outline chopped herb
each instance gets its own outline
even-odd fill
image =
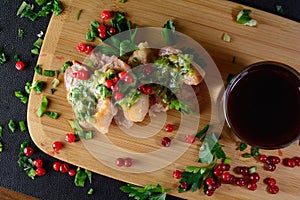
[[[128,1],[126,0],[120,0],[120,3],[124,3]]]
[[[44,81],[34,80],[32,84],[31,89],[33,89],[36,93],[37,94],[41,94],[44,88],[45,84],[45,83]]]
[[[175,99],[171,100],[171,101],[169,105],[169,109],[175,109],[180,112],[183,113],[189,114],[193,113],[193,111],[189,109],[186,102],[180,101],[178,99]]]
[[[97,36],[98,38],[98,28],[100,25],[100,23],[96,22],[92,21],[94,22],[91,22],[91,30],[88,30],[86,34],[86,40],[92,42],[94,41]]]
[[[52,87],[55,88],[59,85],[60,81],[56,78],[54,78],[52,82]]]
[[[207,132],[210,126],[208,123],[204,128],[197,133],[196,137],[200,139],[200,138],[204,138],[203,137]]]
[[[235,76],[235,74],[230,74],[232,73],[228,74],[227,79],[226,80],[228,84],[232,81]]]
[[[27,94],[30,94],[31,88],[32,86],[30,82],[27,82],[25,86],[25,90]]]
[[[6,56],[4,52],[4,49],[2,48],[0,48],[0,65],[2,65],[7,61]]]
[[[154,185],[146,185],[145,187],[141,187],[130,184],[125,185],[127,186],[123,186],[120,188],[123,192],[128,193],[129,197],[133,197],[137,200],[147,200],[145,199],[154,200],[165,200],[168,192],[171,189],[164,189],[160,184]]]
[[[92,172],[86,169],[85,170],[85,174],[86,172],[90,185],[92,182]]]
[[[24,132],[27,130],[26,126],[24,121],[19,121],[19,126],[21,131]]]
[[[44,76],[48,76],[51,77],[55,76],[55,71],[53,70],[44,70]]]
[[[251,156],[251,154],[249,153],[245,153],[241,155],[243,156],[242,157],[246,158],[250,158]]]
[[[55,112],[51,111],[46,111],[43,113],[53,119],[57,119],[59,116],[59,114]]]
[[[93,131],[92,130],[82,131],[77,130],[75,133],[77,135],[84,138],[84,139],[88,140],[93,138]]]
[[[231,42],[231,36],[227,33],[223,33],[222,38],[223,41],[227,42]]]
[[[240,151],[244,151],[247,147],[247,144],[245,143],[240,143],[239,148]]]
[[[14,58],[16,62],[20,61],[20,57],[17,53],[16,55],[15,53]]]
[[[71,61],[67,61],[67,63],[66,61],[62,67],[62,72],[65,73],[66,69],[71,66],[72,66],[72,62]]]
[[[207,176],[208,168],[201,168],[192,166],[188,166],[182,174],[182,179],[181,177],[180,183],[184,182],[187,183],[187,187],[188,188],[184,189],[179,186],[178,191],[180,193],[187,191],[191,189],[193,193],[194,192],[195,192],[199,189],[200,189],[206,176]]]
[[[36,65],[34,69],[36,74],[41,75],[42,75],[42,70],[43,72],[41,65],[37,64],[39,65]]]
[[[18,36],[19,38],[23,38],[24,36],[24,30],[20,29],[18,29]]]
[[[77,121],[72,120],[68,120],[69,123],[72,129],[78,131],[83,132],[83,130],[78,121],[76,120]]]
[[[26,141],[22,143],[20,147],[19,159],[18,160],[18,165],[23,168],[29,178],[34,179],[34,178],[36,175],[35,169],[34,168],[34,164],[32,159],[24,155],[24,148],[30,145],[28,141]]]
[[[0,152],[4,151],[3,150],[3,145],[0,141]]]
[[[33,45],[37,48],[40,49],[43,43],[43,39],[42,38],[38,38],[34,43]]]
[[[39,55],[40,54],[40,50],[37,48],[33,48],[32,50],[31,48],[31,53],[35,55]]]
[[[232,158],[225,158],[223,163],[225,164],[229,164],[230,165],[232,160],[230,159]]]
[[[36,3],[40,6],[47,2],[47,0],[35,0]]]
[[[36,112],[36,114],[40,117],[45,113],[48,106],[48,100],[46,96],[44,96],[40,106]]]
[[[251,10],[244,10],[246,9],[242,10],[238,13],[237,18],[238,19],[236,19],[239,24],[242,24],[248,26],[255,26],[257,25],[257,21],[253,19],[249,16],[251,12]]]
[[[21,102],[25,104],[28,103],[28,97],[25,93],[24,95],[21,91],[15,91],[15,96],[21,100]]]
[[[94,192],[93,188],[91,188],[89,189],[87,194],[90,195],[92,195]]]
[[[282,6],[280,5],[275,5],[276,11],[279,15],[284,15],[284,11]]]
[[[11,119],[10,119],[8,124],[9,128],[11,131],[12,132],[14,132],[16,127],[15,122]]]
[[[253,166],[249,168],[249,174],[252,174],[256,172],[257,171],[257,167],[255,166]]]
[[[80,187],[84,187],[87,176],[88,177],[84,169],[83,169],[79,167],[78,167],[76,171],[77,171],[75,177],[75,181],[74,179],[75,186]]]
[[[259,148],[255,147],[254,146],[251,150],[251,154],[254,158],[255,157],[259,156]]]
[[[80,9],[77,14],[76,17],[77,22],[78,21],[80,17],[83,10],[81,9]]]
[[[0,137],[4,136],[3,135],[3,128],[0,124]]]
[[[165,40],[166,40],[166,44],[169,45],[174,45],[176,42],[175,30],[175,26],[172,20],[168,20],[166,23],[165,25],[164,23],[162,34]]]

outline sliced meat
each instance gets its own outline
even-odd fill
[[[144,94],[142,94],[139,100],[133,105],[128,109],[126,110],[124,110],[124,115],[126,119],[135,122],[139,122],[143,121],[145,117],[148,112],[149,108],[149,96]]]
[[[188,85],[197,85],[201,83],[203,79],[204,75],[205,77],[205,72],[197,63],[193,62],[192,63],[192,71],[187,73],[187,74],[184,75],[184,83]]]
[[[134,123],[132,121],[125,118],[123,110],[120,108],[117,113],[114,117],[114,119],[115,121],[118,126],[124,126],[125,128],[129,128],[133,126]]]
[[[155,56],[155,50],[151,49],[148,43],[146,42],[142,43],[141,42],[138,46],[139,49],[133,52],[133,54],[129,57],[128,62],[130,66],[136,66],[142,63],[143,64],[151,63],[154,60]]]
[[[166,47],[161,48],[159,52],[159,56],[165,56],[175,54],[181,54],[182,52],[181,50],[173,48],[174,47],[168,46]]]
[[[164,105],[159,103],[156,103],[150,107],[149,112],[149,116],[151,116],[155,117],[156,115],[156,113],[164,112],[168,111],[167,110],[166,106],[165,108]]]

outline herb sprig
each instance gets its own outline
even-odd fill
[[[171,189],[165,189],[159,184],[155,185],[151,185],[149,184],[144,187],[141,187],[130,184],[127,184],[127,186],[122,186],[120,189],[124,192],[129,194],[129,197],[134,197],[134,199],[139,200],[144,200],[148,199],[151,200],[165,200],[168,192]]]

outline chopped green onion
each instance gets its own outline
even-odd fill
[[[36,114],[40,117],[44,114],[48,106],[48,100],[46,96],[44,96],[40,106],[36,112]]]
[[[23,94],[21,91],[15,91],[15,96],[20,99],[22,103],[26,104],[28,101],[28,96]]]
[[[72,62],[71,61],[67,61],[67,63],[66,61],[62,67],[62,72],[65,73],[66,69],[72,65]]]
[[[78,21],[82,12],[82,9],[80,9],[77,14],[76,17],[77,22]]]
[[[53,70],[44,70],[44,76],[54,77],[53,76],[55,75],[55,71]]]
[[[120,0],[120,3],[124,3],[128,0]]]
[[[59,114],[55,112],[49,111],[47,111],[43,113],[53,119],[57,119],[59,116]]]
[[[31,48],[31,53],[37,55],[41,54],[40,53],[40,50],[37,48],[33,48],[32,50]]]
[[[36,3],[40,6],[47,2],[47,0],[35,0]]]
[[[10,119],[8,124],[9,128],[11,131],[12,132],[14,132],[16,127],[14,121],[11,119]]]
[[[92,195],[94,192],[93,188],[90,188],[88,192],[88,195]]]
[[[4,151],[3,150],[3,145],[0,141],[0,152]]]
[[[248,26],[255,26],[257,25],[257,21],[253,19],[249,16],[251,12],[251,10],[242,10],[238,13],[237,18],[238,19],[236,19],[239,24],[242,24]]]
[[[36,74],[41,75],[42,75],[42,69],[41,65],[37,64],[39,65],[36,65],[34,69]]]
[[[24,36],[24,31],[22,29],[18,29],[18,36],[19,38],[23,38]]]
[[[3,135],[3,128],[0,124],[0,137],[4,136]]]
[[[256,166],[253,166],[249,168],[249,174],[252,174],[256,172],[257,168]]]
[[[25,86],[25,90],[27,94],[30,94],[31,88],[32,87],[31,83],[27,82]]]
[[[240,151],[244,151],[247,147],[247,144],[243,143],[240,143],[239,149]]]
[[[24,1],[23,1],[17,12],[17,16],[23,13],[23,12],[27,6],[28,4]]]
[[[20,61],[20,57],[17,53],[16,55],[15,53],[14,58],[16,62]]]
[[[231,36],[227,33],[223,33],[222,38],[223,41],[227,42],[231,42]]]
[[[60,81],[56,78],[54,78],[52,82],[53,89],[54,88],[55,88],[59,85]]]
[[[33,45],[39,49],[40,49],[43,43],[43,39],[39,38],[34,42],[34,44]]]
[[[2,65],[7,61],[6,56],[4,52],[4,49],[2,48],[0,48],[0,65]]]
[[[279,15],[283,15],[284,13],[283,9],[281,5],[275,5],[276,11]]]
[[[252,149],[251,155],[254,157],[255,157],[259,156],[259,148],[255,147]]]
[[[19,121],[19,126],[21,131],[24,132],[27,130],[26,126],[24,121]]]
[[[251,154],[249,153],[245,153],[241,155],[243,156],[242,157],[246,158],[250,158],[251,156]]]
[[[225,164],[229,164],[230,166],[231,162],[231,158],[225,158],[224,163]]]
[[[203,137],[208,130],[209,128],[209,124],[208,124],[198,133],[197,133],[196,137],[200,139],[201,138]]]
[[[45,82],[44,81],[34,80],[32,84],[31,89],[33,89],[36,93],[37,94],[41,94],[43,89],[44,89]]]

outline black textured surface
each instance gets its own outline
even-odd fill
[[[18,99],[14,97],[14,91],[19,90],[24,90],[24,86],[26,82],[31,82],[33,75],[33,69],[37,61],[37,56],[33,56],[30,52],[37,37],[36,35],[41,31],[45,32],[50,18],[51,17],[41,18],[34,22],[24,18],[20,18],[16,16],[16,12],[22,1],[23,0],[0,0],[0,46],[4,47],[6,55],[8,56],[8,62],[0,66],[0,123],[3,127],[3,136],[0,140],[3,144],[3,151],[0,155],[0,185],[7,188],[36,197],[42,199],[111,199],[109,200],[129,199],[126,194],[120,191],[119,187],[126,184],[97,174],[93,174],[93,181],[92,185],[87,184],[84,188],[75,187],[73,182],[74,178],[67,175],[51,170],[51,166],[55,159],[43,153],[35,147],[27,131],[23,133],[17,129],[15,133],[11,133],[7,125],[9,120],[12,119],[16,122],[22,120],[26,120],[26,112],[27,106],[21,103]],[[37,178],[33,180],[29,179],[17,163],[20,144],[26,140],[30,141],[36,152],[34,157],[39,157],[43,159],[48,172],[45,176]],[[236,2],[240,2],[269,12],[276,13],[275,5],[282,5],[284,12],[284,16],[293,20],[300,21],[300,1],[296,0],[233,0]],[[26,64],[25,71],[17,71],[14,66],[15,62],[13,56],[18,53]],[[18,38],[18,29],[24,29],[25,34],[23,38]],[[95,192],[92,196],[87,195],[87,192],[90,187],[94,188]],[[167,200],[174,200],[179,198],[168,196]],[[33,2],[33,0],[28,0],[28,2]]]

